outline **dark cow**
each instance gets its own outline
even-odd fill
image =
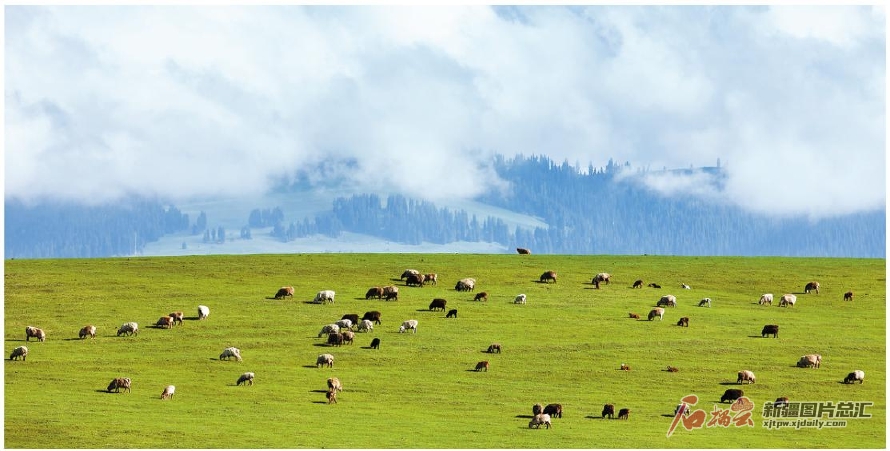
[[[370,346],[372,349],[379,349],[380,343],[380,339],[378,338],[374,338],[371,343]]]
[[[626,408],[623,408],[619,410],[618,417],[619,420],[628,420],[629,418],[630,409]]]
[[[384,290],[383,288],[378,286],[379,287],[373,287],[369,289],[366,293],[365,298],[366,300],[370,300],[372,297],[376,297],[378,300],[383,298],[384,294]]]
[[[406,286],[412,286],[423,287],[424,276],[421,274],[412,274],[407,277],[405,282]]]
[[[549,404],[544,407],[543,413],[549,415],[554,418],[562,418],[563,408],[561,404]]]
[[[483,370],[487,372],[489,368],[489,362],[487,361],[481,361],[476,364],[475,369],[478,372]]]
[[[820,286],[819,282],[814,281],[810,281],[812,282],[807,283],[804,290],[807,295],[811,292],[809,291],[815,291],[818,295],[819,293]]]
[[[633,285],[632,288],[636,289],[637,288],[642,288],[644,283],[643,280],[639,279],[641,280],[636,280]]]
[[[484,292],[477,293],[474,298],[474,301],[487,301],[488,299],[488,293],[483,291]]]
[[[658,289],[662,288],[661,286],[655,283],[651,283],[647,286],[650,287]]]
[[[854,293],[851,291],[845,292],[843,300],[846,301],[853,301],[853,299]]]
[[[774,339],[775,337],[776,339],[779,331],[779,325],[765,325],[762,330],[761,334],[763,338],[765,338],[769,335],[772,334]]]
[[[431,311],[442,309],[440,310],[445,311],[447,302],[445,299],[438,298],[434,298],[431,302],[428,309]]]
[[[611,419],[613,419],[615,414],[614,405],[610,404],[605,404],[602,411],[602,418],[606,418],[607,416]]]
[[[285,287],[281,287],[277,292],[274,297],[274,299],[279,300],[277,299],[282,299],[285,297],[290,297],[292,298],[294,294],[294,288],[291,286],[287,286]]]
[[[343,343],[343,336],[339,333],[330,333],[327,340],[327,344],[333,346],[341,346]]]
[[[727,389],[724,393],[722,397],[720,402],[723,403],[728,401],[733,402],[745,395],[744,394],[744,391],[740,389]]]
[[[458,309],[453,309],[449,310],[446,316],[446,318],[457,318],[458,311],[456,310]]]
[[[525,248],[516,248],[517,253],[521,255],[527,255],[531,254],[530,250]]]
[[[540,277],[539,281],[543,283],[546,282],[551,281],[555,283],[556,283],[557,279],[557,273],[554,271],[545,271]]]
[[[365,312],[364,317],[363,315],[362,320],[369,320],[375,323],[376,324],[381,324],[380,317],[381,319],[381,312],[377,311],[367,311],[369,312]]]
[[[487,352],[490,353],[500,353],[501,351],[501,345],[497,343],[493,343],[488,347]]]
[[[676,325],[684,327],[688,327],[689,323],[689,318],[687,317],[681,317]]]

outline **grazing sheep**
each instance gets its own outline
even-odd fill
[[[632,287],[632,288],[636,289],[637,288],[642,288],[644,283],[642,279],[639,279],[635,281]]]
[[[384,300],[387,301],[394,300],[398,301],[399,287],[390,285],[383,287],[384,293]]]
[[[688,284],[682,283],[681,284],[681,288],[683,289],[690,290],[691,288]]]
[[[362,320],[368,320],[372,321],[376,324],[381,324],[381,312],[377,311],[368,311],[363,315]]]
[[[122,336],[120,335],[125,334],[128,336],[134,335],[138,335],[138,324],[135,322],[127,322],[120,326],[117,332],[117,336]]]
[[[330,333],[327,340],[327,344],[333,346],[338,346],[338,347],[342,345],[344,340],[342,335],[339,333]]]
[[[669,366],[666,369],[667,372],[679,372],[679,370],[677,367]]]
[[[170,399],[174,396],[175,390],[175,386],[171,385],[167,385],[162,392],[161,397],[162,400],[166,399]]]
[[[408,330],[414,329],[413,330],[416,335],[417,330],[418,322],[417,320],[411,319],[412,320],[407,320],[403,322],[399,329],[399,333],[402,333]]]
[[[210,312],[209,307],[202,305],[197,306],[198,312],[198,318],[199,320],[203,320],[209,317]]]
[[[488,353],[501,353],[501,345],[498,343],[493,343],[488,347],[487,352]]]
[[[555,283],[557,282],[557,274],[556,272],[551,270],[552,271],[547,271],[543,273],[540,277],[540,282],[544,283],[545,282],[551,281]]]
[[[29,341],[30,338],[33,337],[37,339],[37,341],[41,342],[45,341],[45,332],[41,329],[36,327],[30,326],[26,326],[26,341]]]
[[[546,414],[541,413],[534,416],[529,423],[529,428],[539,429],[542,424],[545,425],[546,430],[552,428],[551,420],[550,416]]]
[[[699,302],[698,306],[701,307],[706,307],[710,308],[711,306],[711,299],[709,298],[704,298]]]
[[[619,420],[628,420],[629,418],[630,409],[626,408],[623,408],[619,410],[618,417]]]
[[[26,361],[26,358],[29,352],[27,346],[17,346],[12,352],[9,359],[12,360],[18,360],[19,357],[22,361]]]
[[[864,371],[859,370],[855,370],[847,375],[844,380],[844,384],[849,384],[859,380],[861,385],[864,381],[865,374]]]
[[[516,248],[517,253],[521,255],[527,255],[531,254],[530,250],[525,248]]]
[[[458,310],[456,309],[453,309],[449,310],[447,314],[446,313],[446,318],[457,318]]]
[[[335,292],[332,290],[323,290],[318,292],[312,302],[316,304],[321,304],[331,302],[329,303],[334,303],[335,297]]]
[[[782,408],[787,406],[789,402],[789,398],[787,397],[780,397],[775,400],[773,407],[776,409]]]
[[[370,300],[372,297],[376,297],[378,300],[383,298],[384,292],[384,291],[382,287],[377,286],[369,289],[366,293],[365,298],[366,300]]]
[[[754,385],[756,379],[754,373],[748,370],[742,370],[737,373],[738,376],[737,381],[738,384],[742,384],[743,382],[747,382]]]
[[[845,292],[843,300],[846,301],[853,301],[853,299],[854,293],[851,291]]]
[[[334,360],[334,356],[331,354],[322,354],[317,357],[316,364],[317,368],[325,366],[332,368]]]
[[[796,301],[796,295],[792,294],[786,294],[781,297],[779,305],[780,307],[787,306],[793,307],[795,305]]]
[[[773,294],[771,293],[765,293],[760,297],[759,302],[760,305],[771,305],[773,300]]]
[[[527,298],[525,294],[518,294],[514,299],[514,304],[526,304]]]
[[[236,385],[239,386],[243,384],[248,385],[253,385],[255,377],[255,372],[245,372],[237,379]]]
[[[689,318],[687,317],[681,317],[678,322],[677,325],[677,326],[688,327],[689,325]]]
[[[811,281],[805,285],[805,289],[804,290],[807,295],[811,292],[809,291],[815,291],[817,295],[818,293],[819,295],[820,286],[819,282],[813,281]]]
[[[374,338],[371,343],[370,346],[372,349],[379,349],[380,343],[380,339],[378,338]]]
[[[602,411],[602,418],[606,418],[607,416],[611,419],[614,419],[615,410],[614,409],[614,405],[612,404],[605,404]]]
[[[365,319],[360,322],[358,326],[358,332],[368,332],[373,331],[373,322],[369,320]]]
[[[96,337],[96,326],[92,325],[87,325],[82,328],[79,332],[79,338],[82,339],[86,338],[88,335],[91,339]]]
[[[329,391],[342,391],[343,387],[340,381],[337,377],[332,377],[327,379],[327,384]]]
[[[488,293],[484,291],[483,292],[477,293],[474,297],[474,301],[487,301],[488,299]]]
[[[353,326],[358,326],[360,320],[359,319],[358,314],[344,314],[341,318],[341,320],[349,320]]]
[[[276,293],[274,297],[277,300],[282,299],[286,297],[290,297],[292,298],[294,294],[294,288],[291,286],[287,286],[285,287],[281,287]]]
[[[554,418],[562,418],[563,410],[562,404],[549,404],[544,407],[543,413],[549,415]]]
[[[801,356],[797,364],[798,367],[804,367],[819,368],[821,365],[821,355],[817,354],[811,354],[807,355]]]
[[[171,312],[168,316],[172,317],[174,321],[174,324],[179,323],[177,324],[182,325],[184,317],[184,313],[180,311],[176,311],[178,312]]]
[[[347,330],[348,331],[343,331],[339,334],[341,335],[343,344],[345,344],[352,345],[354,341],[355,333]]]
[[[620,370],[625,371],[630,371],[631,369],[632,368],[628,365],[624,363],[623,362],[620,366]]]
[[[130,393],[131,389],[131,382],[130,378],[123,377],[125,378],[114,378],[109,384],[107,388],[107,392],[111,393],[113,391],[119,393],[123,389]]]
[[[671,307],[676,307],[677,303],[676,297],[673,295],[666,295],[661,297],[659,301],[657,302],[656,306],[660,307],[664,306]]]
[[[424,275],[420,274],[413,274],[406,278],[406,286],[410,286],[423,287]]]
[[[332,390],[328,390],[330,391],[326,392],[326,397],[328,401],[328,405],[329,404],[337,403],[336,395],[336,391]]]
[[[629,318],[634,319],[640,319],[640,318],[639,314],[634,313],[630,312],[632,313],[629,313]]]
[[[400,280],[404,280],[413,275],[419,275],[420,271],[413,269],[406,269],[402,274],[400,277]]]
[[[437,280],[438,278],[436,273],[431,273],[427,274],[424,274],[423,279],[423,284],[432,283],[432,285],[437,285]]]
[[[593,277],[591,283],[597,285],[600,283],[604,283],[609,284],[610,282],[611,275],[608,273],[599,273]],[[642,285],[642,281],[640,281],[641,286]]]
[[[538,415],[543,413],[543,405],[539,403],[537,403],[533,405],[533,416]]]
[[[334,324],[338,326],[341,331],[344,330],[351,330],[353,323],[350,319],[343,319],[336,321]]]
[[[651,310],[648,315],[648,320],[650,321],[654,320],[655,317],[657,317],[661,320],[663,320],[664,309],[659,307]]]
[[[159,318],[155,325],[156,327],[161,328],[167,328],[169,329],[173,327],[174,321],[172,317],[168,316],[164,316],[164,317]]]
[[[724,393],[722,397],[720,402],[723,403],[728,401],[733,402],[745,395],[744,394],[744,391],[740,389],[727,389]]]
[[[458,281],[455,286],[455,291],[473,291],[475,288],[475,279],[471,278],[465,278]]]
[[[429,309],[430,311],[442,309],[440,310],[445,311],[447,302],[447,300],[439,298],[436,298],[432,300],[432,301],[429,305]]]
[[[317,338],[321,338],[322,336],[331,334],[332,333],[339,333],[340,331],[340,326],[336,324],[330,324],[323,326],[318,335]]]
[[[489,362],[487,361],[481,361],[476,364],[475,369],[478,372],[483,370],[487,372],[489,368]]]
[[[648,287],[659,289],[662,288],[661,286],[655,283],[651,283],[647,285],[649,286]]]
[[[768,335],[772,334],[774,338],[777,338],[777,336],[779,332],[779,325],[773,325],[765,325],[762,330],[761,334],[762,338],[766,338]]]
[[[233,347],[229,347],[224,349],[224,351],[219,355],[219,360],[230,360],[233,356],[240,363],[242,359],[239,348]]]

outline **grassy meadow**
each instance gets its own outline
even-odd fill
[[[869,259],[419,254],[303,254],[5,261],[5,358],[17,345],[29,346],[27,362],[5,360],[5,448],[884,448],[886,444],[886,260]],[[845,428],[766,429],[762,424],[762,405],[784,395],[795,401],[870,401],[869,419],[849,419]],[[700,397],[695,408],[711,412],[727,388],[742,388],[754,404],[754,427],[714,426],[688,431],[681,427],[666,437],[677,402],[690,393]],[[361,315],[370,310],[382,311],[382,323],[369,333],[357,333],[354,345],[327,347],[318,330],[349,312]],[[565,417],[554,419],[552,430],[527,428],[534,403],[562,403]],[[439,274],[439,286],[407,287],[396,280],[406,267]],[[666,309],[664,320],[646,321],[645,316],[662,294],[676,294],[679,306]],[[401,284],[399,301],[364,300],[368,287]],[[465,276],[477,278],[477,290],[491,293],[488,302],[473,302],[474,293],[456,293],[454,283]],[[151,327],[159,317],[177,309],[186,312],[184,325],[168,330]],[[326,378],[337,375],[345,386],[336,405],[325,404]],[[604,403],[632,409],[628,422],[599,418]],[[131,377],[132,393],[108,394],[104,389],[113,377]],[[820,369],[795,368],[799,356],[813,352],[824,356]],[[437,296],[459,311],[457,319],[426,309]],[[335,303],[317,306],[308,302],[322,288],[337,291]],[[140,323],[138,337],[116,337],[117,328],[127,320]],[[240,347],[244,362],[221,361],[216,357],[228,346]],[[28,324],[46,330],[46,342],[24,342]],[[736,373],[747,368],[757,375],[756,385],[736,386]],[[866,372],[865,384],[842,385],[845,375],[858,368]],[[294,299],[270,300],[278,288],[289,284],[297,289]],[[590,277],[604,271],[613,274],[612,283],[595,290]],[[87,323],[98,326],[97,338],[78,340],[78,330]],[[315,368],[317,354],[334,354],[334,368]],[[419,320],[418,334],[396,332],[405,319]],[[799,293],[795,308],[777,307],[783,293]],[[780,324],[778,339],[760,337],[764,324]],[[239,374],[256,372],[255,386],[235,386]],[[559,273],[558,283],[538,283],[538,276],[547,269]],[[660,283],[664,288],[631,289],[635,279]],[[802,294],[808,280],[821,282],[821,294]],[[757,305],[760,294],[775,293],[774,306]],[[173,400],[159,400],[163,387],[177,386]],[[197,305],[210,306],[209,319],[197,321]],[[490,361],[489,372],[471,371],[481,359]],[[494,341],[503,346],[501,355],[483,352]],[[528,294],[526,306],[511,303],[518,293]],[[373,336],[382,339],[380,350],[367,348]],[[711,309],[696,306],[704,296],[713,299]],[[675,326],[680,316],[690,317],[689,328]],[[841,300],[848,289],[856,292],[853,303]],[[640,313],[644,320],[629,319],[628,312]],[[680,369],[675,374],[664,370],[669,364]],[[620,372],[622,362],[633,369]]]

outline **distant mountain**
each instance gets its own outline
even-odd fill
[[[498,158],[491,163],[500,178],[509,183],[510,189],[444,206],[398,194],[341,193],[337,195],[321,194],[305,185],[304,178],[265,197],[251,200],[212,200],[175,206],[154,199],[130,199],[112,206],[91,207],[54,203],[27,206],[15,201],[6,201],[6,258],[87,257],[134,255],[181,255],[215,253],[366,252],[514,252],[515,247],[531,248],[534,253],[581,254],[632,254],[855,257],[885,258],[885,210],[814,221],[804,218],[777,219],[747,212],[739,208],[691,196],[662,196],[642,183],[644,173],[631,174],[611,162],[604,168],[587,167],[585,172],[566,163],[557,164],[543,156]],[[681,169],[680,174],[703,174],[715,190],[721,190],[724,177],[720,167]]]

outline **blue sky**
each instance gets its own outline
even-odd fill
[[[886,16],[882,7],[780,6],[491,7],[470,5],[437,7],[211,6],[5,6],[5,195],[26,200],[48,197],[97,202],[134,192],[173,199],[262,193],[273,180],[326,161],[327,171],[316,178],[342,180],[358,191],[397,192],[428,199],[465,198],[503,186],[488,166],[491,155],[544,154],[559,162],[602,167],[610,159],[649,169],[714,166],[719,158],[728,175],[724,192],[714,193],[702,177],[648,177],[647,184],[670,195],[702,195],[766,214],[823,217],[883,207],[886,194]]]

